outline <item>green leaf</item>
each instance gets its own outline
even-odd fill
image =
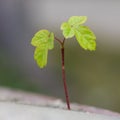
[[[49,30],[41,30],[37,32],[32,39],[31,44],[36,47],[34,54],[34,58],[36,61],[39,67],[41,68],[45,67],[47,63],[47,59],[48,51],[49,50],[54,48],[54,34],[53,33],[48,31]]]
[[[86,50],[90,50],[91,51],[96,49],[96,41],[95,40],[96,38],[94,34],[88,27],[84,26],[81,26],[76,30],[75,35],[77,40],[81,47]]]
[[[54,38],[54,34],[49,32],[48,30],[41,30],[37,32],[32,39],[31,44],[36,47],[37,47],[41,45],[46,44],[50,50],[51,49],[54,47],[53,44],[54,46],[53,42]]]
[[[62,23],[61,28],[62,31],[63,29],[63,34],[66,39],[69,38],[70,38],[74,37],[75,33],[75,29],[80,25],[86,22],[87,18],[86,16],[73,16],[69,18],[68,22],[66,22]]]
[[[96,42],[95,40],[96,38],[94,34],[88,27],[84,26],[83,27],[83,23],[85,23],[87,19],[87,17],[85,16],[74,16],[70,17],[68,21],[63,23],[61,26],[61,30],[63,31],[63,34],[66,39],[69,38],[71,38],[75,36],[78,42],[82,48],[86,50],[91,50],[89,51],[94,50],[96,49]]]
[[[69,24],[70,23],[64,22],[61,26],[61,30],[63,30],[63,34],[65,38],[72,38],[74,35],[74,31]]]
[[[68,23],[72,26],[78,26],[86,22],[87,18],[87,16],[73,16],[69,18]]]
[[[48,47],[49,49],[53,49],[54,47],[54,34],[52,33],[50,33],[48,39]]]
[[[41,47],[36,47],[34,54],[34,58],[36,61],[39,67],[42,68],[46,66],[47,62],[47,57],[48,51],[45,47],[45,46]]]

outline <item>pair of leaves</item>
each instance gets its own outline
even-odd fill
[[[87,17],[85,16],[73,16],[67,21],[69,22],[64,22],[61,26],[61,30],[63,30],[63,34],[66,39],[69,38],[71,38],[75,36],[79,44],[82,48],[86,50],[90,50],[91,51],[96,49],[96,44],[95,40],[96,38],[94,34],[87,26],[83,26],[83,23],[85,23],[87,19]]]
[[[91,51],[96,49],[96,44],[95,40],[96,38],[94,34],[87,26],[83,26],[84,23],[86,22],[87,18],[86,16],[74,16],[70,17],[68,21],[63,23],[62,22],[61,29],[62,31],[63,29],[63,35],[66,39],[71,38],[75,36],[79,44],[82,48],[86,50],[90,50]],[[31,44],[36,47],[34,54],[34,58],[36,61],[39,67],[42,68],[46,66],[47,62],[48,50],[50,50],[54,48],[54,35],[53,33],[48,31],[49,30],[41,30],[37,32],[32,39]]]
[[[40,30],[42,31],[38,31],[34,36],[32,39],[31,44],[36,47],[34,54],[34,58],[36,61],[38,65],[38,67],[39,65],[41,69],[42,68],[46,66],[47,62],[48,50],[50,50],[54,48],[54,34],[53,33],[48,31],[49,30]]]

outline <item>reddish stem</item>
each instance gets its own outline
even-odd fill
[[[64,87],[65,94],[67,106],[68,110],[70,110],[70,105],[68,91],[66,81],[65,71],[64,58],[64,47],[62,47],[61,50],[62,64],[62,75]]]
[[[68,92],[66,80],[65,68],[64,61],[64,48],[65,38],[62,40],[64,41],[62,41],[56,37],[55,36],[55,40],[59,42],[61,45],[61,54],[62,68],[62,76],[64,87],[65,94],[66,100],[66,102],[68,110],[70,110],[70,105]]]

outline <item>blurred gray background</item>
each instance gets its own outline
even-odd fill
[[[93,105],[97,107],[100,107],[120,112],[120,22],[120,0],[55,0],[0,0],[0,86],[10,87],[13,88],[30,91],[48,95],[53,96],[64,99],[64,95],[62,79],[61,75],[60,46],[55,41],[55,46],[54,50],[50,51],[49,54],[47,67],[41,70],[36,64],[33,58],[34,47],[30,46],[31,38],[33,37],[34,33],[41,29],[47,29],[54,32],[56,36],[62,39],[62,33],[60,30],[60,26],[62,22],[67,21],[68,17],[76,15],[81,16],[83,15],[88,16],[88,20],[85,24],[93,30],[97,38],[97,50],[94,52],[85,51],[81,49],[75,39],[76,38],[66,40],[65,47],[66,47],[65,54],[66,54],[65,59],[66,68],[67,80],[71,102],[77,102],[81,104]]]

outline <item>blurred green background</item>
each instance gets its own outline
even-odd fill
[[[30,45],[31,39],[35,33],[40,29],[48,29],[52,31],[60,38],[62,38],[60,27],[61,23],[67,20],[70,16],[77,15],[84,15],[88,16],[88,20],[86,24],[88,26],[93,30],[97,37],[97,50],[94,52],[85,51],[80,48],[75,38],[67,40],[65,44],[66,49],[65,54],[66,74],[70,97],[71,102],[76,102],[82,104],[92,105],[98,107],[100,107],[120,112],[120,47],[120,23],[119,25],[120,18],[119,14],[120,8],[120,0],[103,0],[99,1],[93,0],[65,0],[24,0],[1,0],[0,3],[0,86],[14,88],[38,93],[53,96],[60,98],[64,100],[64,93],[62,80],[61,73],[61,64],[60,47],[55,41],[55,46],[54,50],[50,51],[49,54],[47,67],[44,69],[39,69],[34,60],[33,57],[34,48]]]

